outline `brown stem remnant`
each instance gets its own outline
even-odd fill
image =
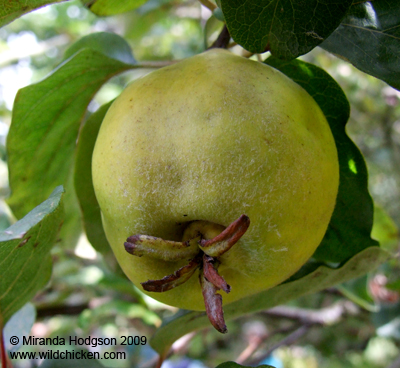
[[[124,244],[126,252],[139,257],[146,256],[150,256],[157,259],[168,261],[176,261],[185,258],[189,260],[193,258],[198,252],[196,241],[175,242],[151,236],[138,234],[130,237],[127,240]]]
[[[233,245],[237,243],[247,230],[250,224],[250,220],[248,216],[242,214],[238,219],[233,222],[223,231],[217,236],[211,239],[202,239],[200,242],[200,247],[203,251],[203,252],[212,257],[219,257],[230,249]]]
[[[217,268],[215,264],[216,263],[214,258],[204,254],[203,257],[203,269],[204,277],[215,286],[219,289],[223,290],[227,293],[229,293],[231,289],[230,285],[228,285],[222,276],[218,274]]]
[[[227,333],[227,328],[224,319],[222,304],[222,295],[215,293],[220,289],[212,283],[208,281],[204,275],[203,269],[201,270],[199,275],[202,292],[205,304],[206,312],[209,320],[216,330],[222,333]]]
[[[188,280],[192,276],[195,271],[201,264],[201,260],[198,256],[190,261],[190,263],[182,267],[176,271],[172,274],[165,277],[159,280],[149,280],[146,282],[141,283],[142,287],[147,291],[154,292],[164,292],[172,289],[182,284]]]
[[[141,283],[144,290],[151,292],[164,292],[172,289],[186,282],[194,273],[199,267],[200,271],[199,278],[207,315],[212,325],[221,333],[226,333],[227,329],[224,319],[222,304],[222,296],[216,292],[220,289],[228,293],[232,290],[225,280],[218,272],[218,267],[221,262],[217,259],[230,249],[246,232],[250,224],[250,219],[246,215],[242,215],[218,234],[211,239],[194,238],[183,242],[175,242],[149,236],[145,235],[134,235],[128,238],[124,245],[127,252],[136,256],[147,256],[168,261],[185,259],[190,255],[192,257],[189,263],[173,273],[158,280],[151,280]],[[203,222],[200,226],[204,226]]]

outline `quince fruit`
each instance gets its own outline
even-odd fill
[[[93,155],[93,183],[102,214],[105,232],[119,264],[133,283],[157,300],[183,309],[206,310],[212,324],[221,332],[226,332],[219,289],[224,290],[224,303],[229,303],[277,285],[296,272],[312,255],[324,236],[335,205],[339,180],[339,170],[336,146],[329,126],[317,103],[298,85],[280,72],[264,64],[237,56],[226,50],[214,49],[148,74],[129,85],[110,107],[100,129]]]

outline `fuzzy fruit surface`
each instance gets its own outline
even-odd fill
[[[338,189],[339,171],[336,147],[328,123],[316,102],[298,85],[278,71],[266,65],[234,55],[225,50],[214,49],[151,73],[129,85],[111,106],[100,129],[93,155],[93,181],[107,237],[117,259],[127,276],[141,289],[141,282],[162,278],[188,263],[188,259],[172,262],[129,255],[124,248],[124,241],[133,234],[143,234],[181,242],[184,230],[191,221],[202,220],[226,226],[243,214],[249,216],[251,223],[243,238],[220,258],[219,272],[233,290],[222,296],[225,304],[277,285],[297,271],[313,253],[324,236],[334,208]],[[164,293],[147,293],[152,297],[167,304],[187,309],[205,310],[197,272],[185,284]]]

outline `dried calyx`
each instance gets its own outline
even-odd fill
[[[134,235],[128,238],[124,244],[127,252],[136,256],[145,256],[167,261],[175,261],[189,258],[190,262],[173,273],[158,280],[149,280],[142,283],[144,290],[152,292],[164,292],[172,289],[184,283],[199,269],[199,278],[207,315],[213,326],[221,333],[227,332],[222,309],[222,296],[216,292],[221,289],[227,293],[231,292],[230,287],[224,279],[218,272],[219,257],[230,249],[246,232],[250,224],[249,216],[243,215],[226,227],[206,221],[192,221],[184,231],[182,242],[171,241],[146,235]]]

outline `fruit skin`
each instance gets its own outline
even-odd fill
[[[127,276],[141,289],[140,282],[162,278],[188,263],[188,260],[169,262],[129,255],[124,248],[124,241],[133,234],[144,234],[179,241],[189,221],[204,220],[227,226],[244,212],[252,221],[243,238],[221,257],[218,271],[232,287],[231,293],[223,296],[224,304],[275,286],[296,272],[313,253],[322,240],[334,209],[339,181],[339,171],[336,147],[328,123],[316,102],[298,85],[278,71],[264,64],[239,57],[225,50],[214,49],[151,73],[129,85],[111,106],[102,124],[93,154],[93,184],[102,213],[105,232],[117,259]],[[198,277],[193,277],[184,284],[165,293],[147,293],[161,302],[186,309],[205,310]]]

